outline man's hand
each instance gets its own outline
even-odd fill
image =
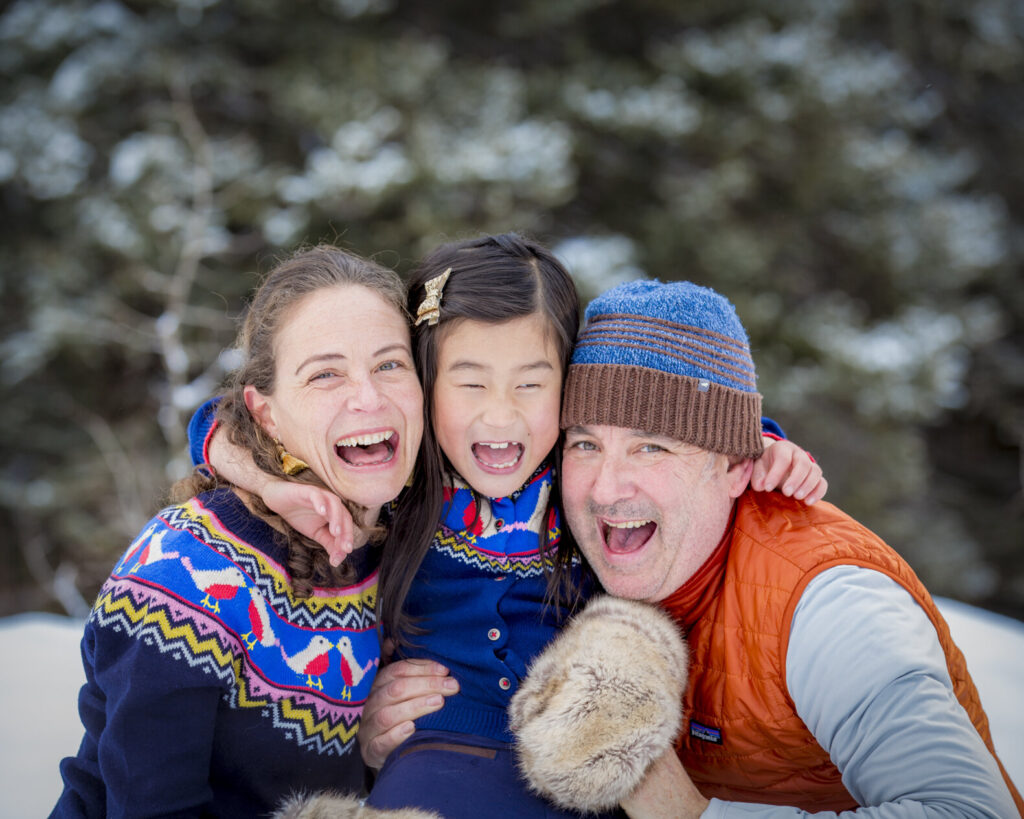
[[[278,479],[270,479],[264,483],[260,494],[267,507],[278,514],[297,531],[321,545],[328,553],[331,565],[338,566],[350,555],[354,547],[354,524],[349,511],[338,497],[327,489]]]
[[[670,749],[653,763],[638,788],[620,805],[632,819],[695,819],[701,815],[709,803],[699,792],[686,772],[674,749]]]
[[[458,682],[449,675],[449,670],[438,663],[427,660],[410,659],[397,661],[387,665],[377,674],[362,714],[358,737],[364,762],[371,767],[379,769],[389,754],[414,732],[413,720],[438,710],[443,706],[445,696],[459,692]]]
[[[811,505],[823,497],[828,489],[828,482],[824,479],[822,469],[805,450],[788,440],[776,440],[767,436],[764,438],[765,450],[761,457],[754,461],[750,487],[756,491],[772,491],[778,488],[783,494]]]

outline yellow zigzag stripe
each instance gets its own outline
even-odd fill
[[[494,569],[507,570],[512,567],[528,569],[541,569],[549,560],[538,555],[537,557],[528,561],[516,560],[507,562],[485,555],[455,536],[442,536],[438,535],[438,544],[450,548],[457,553],[461,553],[478,563],[487,565]]]
[[[364,607],[374,610],[376,601],[376,584],[355,593],[344,595],[334,595],[326,597],[314,595],[307,598],[298,598],[294,596],[290,582],[263,553],[218,525],[213,517],[204,511],[196,499],[192,498],[183,505],[192,519],[217,536],[231,543],[240,552],[250,556],[257,561],[263,574],[273,579],[275,594],[286,596],[291,606],[305,608],[317,614],[325,608],[330,608],[341,613],[350,607],[361,611]]]
[[[98,609],[101,605],[104,611],[109,613],[122,612],[135,624],[143,623],[157,626],[165,640],[184,639],[194,655],[211,655],[216,663],[223,669],[234,664],[234,653],[223,648],[219,640],[213,637],[198,640],[190,623],[186,622],[176,626],[169,619],[165,610],[159,608],[150,612],[148,603],[136,608],[128,595],[115,599],[111,590],[100,597],[95,605]]]
[[[184,638],[196,655],[209,654],[223,668],[231,666],[238,684],[238,702],[240,707],[250,708],[276,704],[271,697],[250,697],[241,672],[241,659],[229,650],[224,650],[217,638],[197,639],[190,623],[175,626],[169,621],[166,611],[159,609],[150,612],[148,603],[136,608],[128,595],[115,599],[112,591],[100,596],[95,607],[109,613],[121,612],[134,624],[142,623],[158,626],[165,640]],[[342,722],[333,728],[327,720],[315,720],[313,708],[296,705],[291,699],[286,698],[276,702],[283,718],[301,724],[307,736],[319,735],[328,740],[339,737],[346,743],[352,740],[358,732],[358,721],[350,729]]]
[[[276,702],[283,719],[301,724],[306,736],[320,735],[328,741],[338,737],[347,745],[357,734],[359,725],[358,720],[349,729],[343,721],[332,727],[326,719],[316,720],[314,708],[295,705],[293,700],[285,698]],[[241,708],[262,707],[268,704],[275,704],[270,697],[259,698],[250,696],[245,686],[240,684],[238,694],[238,702]],[[240,671],[241,661],[237,659],[233,664],[236,677],[241,681]]]

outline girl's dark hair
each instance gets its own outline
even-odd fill
[[[290,477],[283,472],[274,442],[249,412],[244,399],[244,388],[250,384],[265,396],[274,393],[276,372],[275,341],[281,328],[295,307],[308,296],[321,290],[340,286],[359,285],[374,292],[406,318],[404,285],[396,272],[330,245],[321,245],[298,253],[276,265],[265,278],[254,295],[235,343],[242,355],[242,363],[232,375],[218,405],[217,419],[227,430],[231,442],[249,451],[260,469],[279,478],[328,488],[310,468]],[[258,497],[252,496],[250,502],[258,516],[283,527],[282,537],[288,549],[288,567],[296,596],[307,597],[315,585],[338,585],[352,582],[352,572],[345,563],[339,568],[332,567],[324,549],[295,530],[263,504]],[[201,470],[172,487],[172,499],[180,501],[218,484],[208,473]],[[357,525],[363,520],[364,509],[345,501]],[[369,529],[371,540],[380,540],[384,532],[378,527]]]
[[[452,268],[440,301],[438,322],[432,325],[425,321],[413,329],[414,354],[423,389],[425,421],[422,447],[411,490],[404,493],[397,507],[392,530],[382,560],[378,614],[386,634],[401,644],[410,642],[408,635],[422,633],[403,608],[410,586],[432,542],[443,513],[443,472],[452,470],[437,441],[431,425],[440,343],[461,319],[497,324],[536,314],[544,316],[559,356],[564,379],[578,332],[580,312],[578,295],[571,276],[548,249],[513,232],[444,244],[427,256],[413,271],[409,280],[408,311],[414,316],[426,295],[424,284]],[[575,604],[575,591],[567,573],[574,547],[563,524],[560,546],[549,577],[548,600],[558,606]],[[556,478],[549,504],[561,506]],[[541,552],[546,552],[546,533],[542,533]]]

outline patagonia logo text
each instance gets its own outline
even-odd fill
[[[689,729],[690,736],[703,741],[721,745],[722,741],[721,731],[719,729],[703,725],[691,719]]]

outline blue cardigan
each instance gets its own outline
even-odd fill
[[[505,710],[532,660],[557,632],[561,622],[553,609],[544,605],[547,577],[545,569],[562,535],[558,509],[548,508],[553,476],[551,467],[543,464],[525,485],[509,497],[493,499],[476,497],[458,477],[448,475],[443,519],[406,598],[406,611],[429,633],[410,636],[417,646],[403,649],[402,657],[431,658],[449,667],[461,686],[458,695],[447,697],[443,709],[417,720],[417,727],[486,736],[501,741],[512,741]]]

